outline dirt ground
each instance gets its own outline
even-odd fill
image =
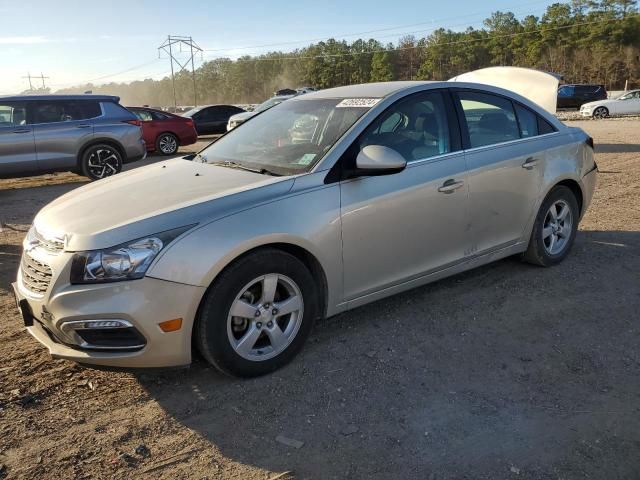
[[[559,266],[549,269],[535,268],[512,258],[378,302],[319,323],[309,343],[293,363],[274,374],[254,380],[225,379],[199,359],[189,369],[151,373],[102,371],[84,368],[67,361],[54,360],[23,330],[9,287],[18,267],[21,238],[39,207],[83,182],[69,173],[0,183],[0,315],[0,477],[24,479],[45,478],[278,479],[640,479],[640,120],[573,121],[596,139],[599,185],[569,258]],[[298,441],[287,445],[275,440],[279,436]]]

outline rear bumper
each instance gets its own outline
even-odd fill
[[[126,158],[123,159],[123,163],[129,163],[137,161],[142,160],[147,157],[147,153],[146,142],[141,138],[138,143],[126,147]]]
[[[185,135],[181,135],[179,138],[179,142],[181,146],[184,146],[193,144],[197,142],[198,140],[198,135],[197,133],[194,129],[193,132],[189,133]]]
[[[203,288],[159,280],[147,277],[138,280],[99,285],[70,285],[60,291],[40,299],[30,298],[23,288],[19,277],[14,287],[18,302],[27,302],[29,311],[24,317],[27,331],[46,348],[54,358],[61,358],[85,364],[116,367],[137,368],[171,367],[188,365],[191,361],[191,331],[200,299],[204,292]],[[133,349],[99,349],[83,347],[69,335],[68,325],[72,322],[88,321],[92,320],[122,320],[133,326],[144,339],[143,346]],[[176,318],[183,318],[180,330],[166,333],[161,330],[159,323]]]

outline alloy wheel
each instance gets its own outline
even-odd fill
[[[302,322],[304,304],[301,291],[297,284],[290,278],[281,274],[272,273],[254,279],[243,287],[232,304],[228,315],[227,324],[228,339],[234,351],[243,358],[252,361],[261,361],[270,359],[280,354],[289,346],[296,336]]]
[[[96,179],[101,179],[118,173],[118,169],[120,164],[120,160],[116,151],[108,148],[99,148],[92,152],[87,162],[87,168],[92,177]]]
[[[573,220],[570,207],[565,200],[560,199],[553,203],[546,214],[543,225],[542,234],[544,247],[548,254],[555,255],[562,253],[568,244],[572,233]]]
[[[605,118],[608,116],[608,112],[606,108],[602,107],[599,107],[594,111],[593,116],[594,118],[601,119]]]
[[[159,148],[163,154],[171,154],[175,153],[178,149],[176,138],[172,135],[162,135],[159,140]]]

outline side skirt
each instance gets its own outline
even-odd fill
[[[478,267],[516,254],[524,252],[527,248],[527,242],[522,242],[511,246],[500,249],[475,257],[439,271],[433,272],[417,278],[359,297],[347,302],[344,302],[336,306],[335,313],[343,312],[417,287]]]

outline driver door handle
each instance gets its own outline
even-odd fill
[[[442,186],[438,188],[438,191],[442,193],[446,193],[447,194],[452,193],[457,190],[464,186],[464,182],[462,181],[457,181],[454,179],[450,179],[446,181],[445,181]]]
[[[27,133],[31,132],[31,129],[17,129],[19,130],[14,130],[13,133]]]
[[[92,126],[89,124],[79,124],[81,125],[77,125],[76,128],[89,128]]]
[[[529,170],[533,169],[538,163],[537,159],[533,157],[530,157],[526,159],[526,161],[522,164],[522,168]]]

